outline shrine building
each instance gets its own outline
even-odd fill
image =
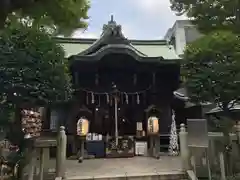
[[[122,32],[122,28],[112,18],[103,28],[102,33],[99,39],[86,39],[56,38],[57,42],[61,44],[64,49],[69,62],[74,88],[74,98],[63,107],[59,107],[49,110],[49,120],[43,124],[43,128],[47,129],[53,132],[57,131],[59,125],[65,125],[68,138],[68,156],[76,154],[78,147],[77,126],[79,119],[84,118],[89,122],[86,137],[85,151],[99,157],[135,156],[134,143],[138,141],[145,142],[148,149],[154,147],[159,151],[167,151],[171,126],[174,117],[177,128],[188,118],[194,118],[199,110],[196,106],[187,106],[185,97],[180,87],[181,82],[180,75],[180,59],[177,55],[173,47],[164,40],[131,40],[126,38]],[[118,154],[110,152],[114,149],[121,149]],[[94,145],[90,143],[92,141],[99,141],[98,145]],[[97,149],[102,152],[94,152],[93,145]],[[151,137],[154,137],[155,145],[152,144]],[[122,153],[124,149],[128,149],[126,153]]]

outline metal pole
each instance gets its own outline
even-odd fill
[[[117,102],[117,98],[115,94],[114,98],[114,102],[115,114],[115,134],[116,142],[116,146],[118,146],[118,111]]]

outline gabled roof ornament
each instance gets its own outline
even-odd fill
[[[104,24],[103,26],[103,30],[102,35],[106,33],[110,33],[110,35],[115,36],[125,37],[124,36],[122,32],[122,28],[120,24],[119,26],[114,19],[114,17],[112,14],[109,22],[108,20],[108,24]]]
[[[114,17],[115,16],[111,15],[111,19],[110,22],[114,22]]]

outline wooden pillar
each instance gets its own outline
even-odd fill
[[[74,72],[74,81],[75,85],[79,85],[79,73],[78,72]]]
[[[42,121],[42,129],[45,130],[49,130],[50,128],[50,108],[49,108],[45,107],[47,108],[41,109]]]
[[[151,136],[149,137],[150,141],[150,146],[149,151],[149,155],[152,156],[154,155],[153,148],[154,150],[154,141],[153,136]]]
[[[80,164],[82,162],[84,158],[84,153],[85,149],[84,145],[86,136],[85,138],[85,136],[83,137],[79,137],[80,141],[79,158],[78,156],[78,160]]]
[[[154,149],[155,152],[154,157],[159,158],[160,148],[160,138],[159,134],[157,135],[156,135],[154,139],[155,141],[154,145],[155,143],[155,151]]]

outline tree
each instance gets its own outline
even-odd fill
[[[58,33],[64,33],[69,34],[75,29],[82,28],[87,26],[86,19],[88,18],[87,14],[89,7],[89,0],[0,0],[0,27],[2,27],[14,17],[18,19],[31,19],[32,25],[42,26],[46,26],[50,28],[56,28]]]
[[[68,69],[68,63],[64,56],[64,49],[54,41],[50,36],[40,29],[38,30],[23,26],[18,29],[7,29],[0,34],[0,73],[1,77],[0,82],[1,89],[0,92],[2,99],[2,104],[6,103],[21,104],[25,103],[28,104],[43,104],[50,103],[67,99],[70,97],[71,91],[70,77]]]
[[[7,28],[0,33],[0,88],[0,103],[0,116],[1,120],[0,125],[8,126],[10,132],[7,137],[10,141],[19,146],[22,152],[24,145],[24,133],[22,132],[19,114],[21,109],[27,107],[37,107],[67,100],[71,97],[71,92],[72,92],[70,80],[71,80],[68,67],[68,62],[65,58],[63,48],[54,41],[49,34],[46,33],[44,29],[37,29],[24,26],[18,26],[18,29],[12,28]],[[21,162],[19,174],[20,174],[28,156],[24,156],[24,158]],[[15,120],[14,125],[8,121],[10,120]]]
[[[170,0],[171,4],[171,9],[176,12],[179,16],[180,15],[186,14],[192,21],[192,22],[198,26],[198,29],[204,33],[207,33],[216,30],[235,30],[239,32],[240,22],[240,1],[238,0],[183,0]]]
[[[229,31],[216,31],[218,32],[213,32],[203,37],[188,45],[184,53],[183,62],[183,72],[186,79],[186,86],[191,99],[197,103],[204,102],[210,102],[215,104],[222,109],[224,116],[220,120],[224,127],[221,131],[224,133],[224,151],[226,156],[227,168],[227,173],[231,174],[232,169],[230,157],[231,143],[229,136],[229,131],[231,130],[233,123],[230,112],[232,107],[239,102],[240,94],[239,95],[240,87],[240,36]]]
[[[186,79],[186,86],[190,94],[192,100],[198,102],[211,102],[217,104],[221,108],[226,111],[238,101],[240,96],[239,92],[240,88],[240,40],[239,36],[228,31],[217,31],[203,37],[188,45],[184,53],[183,62],[183,72]]]

